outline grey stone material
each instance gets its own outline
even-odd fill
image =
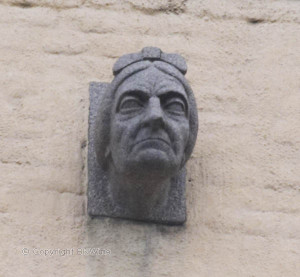
[[[163,53],[159,48],[147,47],[138,53],[128,54],[120,57],[113,67],[114,78],[111,83],[90,83],[89,139],[88,156],[88,212],[90,216],[107,216],[175,225],[182,224],[186,221],[185,188],[185,165],[191,154],[196,140],[198,125],[197,108],[192,90],[184,76],[187,70],[186,62],[180,55]]]

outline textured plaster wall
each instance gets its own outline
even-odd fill
[[[113,276],[258,277],[297,277],[300,271],[300,22],[300,1],[252,1],[188,0],[184,1],[92,0],[0,0],[0,235],[0,277],[27,276]],[[108,82],[112,79],[111,66],[121,54],[139,51],[143,46],[157,46],[168,52],[181,53],[187,60],[189,67],[187,76],[196,94],[199,112],[199,134],[195,151],[188,165],[187,192],[188,221],[184,227],[167,227],[112,219],[90,220],[86,212],[86,160],[88,105],[88,84],[92,81]],[[75,251],[82,247],[109,249],[111,255],[78,255]],[[73,255],[38,255],[35,250],[75,249]],[[22,248],[28,248],[28,255],[22,255]]]

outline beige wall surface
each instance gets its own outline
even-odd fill
[[[300,1],[227,0],[144,1],[132,0],[0,0],[0,252],[0,277],[33,276],[115,276],[228,277],[298,277],[300,270]],[[139,51],[143,46],[157,46],[168,52],[179,53],[185,57],[189,67],[187,75],[196,95],[199,115],[199,132],[196,147],[187,167],[187,198],[188,220],[183,227],[171,227],[111,219],[89,219],[86,210],[87,168],[86,170],[88,113],[89,101],[88,87],[90,81],[109,82],[112,78],[112,65],[121,54]],[[99,249],[108,250],[105,256]]]

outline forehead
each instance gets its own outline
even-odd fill
[[[151,65],[150,67],[142,71],[136,73],[127,78],[123,82],[118,88],[116,94],[116,100],[125,93],[132,91],[141,91],[149,95],[149,97],[156,95],[160,95],[172,91],[181,94],[187,99],[187,96],[184,88],[180,81],[179,81],[174,77],[163,72]]]

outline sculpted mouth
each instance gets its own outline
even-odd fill
[[[164,139],[160,138],[146,138],[148,139],[144,139],[139,141],[135,144],[135,146],[141,143],[146,142],[155,142],[153,143],[158,142],[162,142],[168,145],[169,147],[170,145],[170,143]]]

